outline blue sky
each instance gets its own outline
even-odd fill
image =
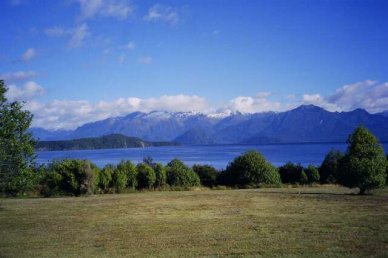
[[[332,111],[347,111],[357,108],[363,108],[374,113],[388,109],[388,1],[380,0],[333,0],[329,1],[269,0],[238,0],[159,1],[137,0],[59,0],[55,1],[5,0],[0,2],[2,13],[0,20],[2,32],[0,36],[0,74],[10,88],[8,98],[27,100],[27,106],[35,115],[34,125],[50,128],[74,128],[82,123],[128,113],[136,110],[145,111],[155,110],[216,112],[237,111],[246,112],[283,111],[301,104],[315,104]]]

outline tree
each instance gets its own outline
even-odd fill
[[[137,179],[137,172],[136,168],[131,161],[121,161],[118,165],[115,171],[116,177],[113,177],[117,179],[117,180],[113,182],[116,182],[116,190],[119,192],[121,192],[127,185],[130,189],[135,190],[138,184]]]
[[[112,176],[114,172],[115,168],[113,165],[109,164],[108,164],[101,170],[99,180],[99,186],[102,190],[106,191],[108,189],[112,182]]]
[[[120,193],[126,188],[128,179],[127,173],[123,167],[116,167],[112,176],[112,184],[114,188],[117,193]]]
[[[168,163],[166,167],[167,173],[167,183],[171,186],[185,187],[198,186],[200,185],[200,180],[197,174],[195,173],[189,168],[181,161],[178,159],[174,159]]]
[[[217,177],[218,173],[216,169],[214,167],[207,165],[194,165],[193,168],[193,170],[199,177],[202,185],[209,187],[212,187],[216,185],[217,183]]]
[[[150,189],[153,187],[156,180],[156,178],[155,171],[148,165],[144,163],[139,163],[136,168],[137,170],[137,177],[138,185],[139,189],[146,188]]]
[[[388,154],[386,157],[386,185],[388,185]]]
[[[304,170],[302,170],[300,176],[300,183],[303,184],[307,184],[309,182],[308,177]]]
[[[303,167],[299,164],[295,164],[291,162],[287,162],[287,163],[279,168],[279,172],[281,179],[282,183],[289,184],[303,183],[301,182],[306,179],[303,177],[307,174],[303,175],[302,172],[304,173]]]
[[[331,150],[326,156],[319,169],[320,178],[320,182],[323,183],[336,183],[337,181],[337,176],[338,172],[339,162],[344,155],[341,151]]]
[[[63,195],[61,194],[78,196],[88,194],[93,194],[97,187],[99,180],[99,170],[96,165],[86,160],[79,160],[67,159],[62,161],[55,161],[49,165],[45,176],[43,179],[43,195],[47,196],[54,195]]]
[[[155,187],[158,188],[164,187],[165,186],[167,182],[166,181],[167,178],[166,173],[166,169],[164,167],[161,163],[156,163],[154,169],[156,177],[155,183]]]
[[[10,183],[13,179],[13,178],[33,171],[34,162],[35,158],[34,151],[35,142],[31,134],[27,132],[27,131],[31,124],[33,115],[30,112],[23,109],[23,103],[16,101],[9,103],[5,96],[7,89],[3,80],[0,80],[0,191],[4,193],[10,187]],[[24,182],[29,184],[32,182]]]
[[[154,169],[156,165],[156,163],[154,162],[152,157],[148,156],[147,156],[143,158],[143,163],[149,166]]]
[[[315,166],[311,165],[309,165],[304,171],[307,176],[308,180],[308,183],[315,183],[319,182],[320,178],[320,176],[318,170]]]
[[[383,187],[386,179],[386,160],[384,151],[381,145],[373,134],[364,127],[360,126],[348,137],[348,147],[345,156],[340,161],[340,168],[338,172],[338,179],[339,183],[350,188],[357,187],[360,189],[360,194],[364,194],[369,191],[375,188]]]
[[[277,169],[268,162],[266,160],[261,154],[256,151],[249,151],[236,158],[227,166],[226,173],[230,174],[230,178],[232,185],[237,185],[241,186],[252,185],[257,186],[260,184],[264,184],[275,185],[280,184],[280,177]]]

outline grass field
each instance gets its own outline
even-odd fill
[[[388,257],[388,190],[383,190],[372,196],[359,196],[352,194],[350,190],[333,186],[328,187],[209,191],[169,192],[152,192],[72,198],[0,199],[0,257],[109,257],[132,256],[234,256],[325,257]]]

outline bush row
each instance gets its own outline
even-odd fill
[[[162,190],[185,189],[202,185],[206,187],[228,186],[235,188],[247,188],[265,186],[279,186],[283,184],[335,183],[339,158],[343,157],[336,152],[330,152],[326,157],[320,168],[310,165],[305,168],[299,164],[295,164],[290,162],[278,168],[269,163],[261,154],[255,151],[248,151],[232,161],[225,170],[220,171],[209,165],[194,165],[191,169],[178,159],[174,159],[165,166],[160,163],[154,163],[151,157],[144,158],[143,162],[136,165],[129,161],[123,161],[116,165],[109,164],[100,169],[94,164],[87,160],[66,159],[61,161],[55,161],[45,166],[40,167],[18,176],[12,180],[7,193],[13,195],[24,194],[34,192],[39,195],[46,196],[76,196],[100,193],[117,193],[128,192],[146,189],[151,190],[157,189]]]
[[[349,146],[346,152],[330,151],[327,155],[319,168],[312,165],[306,167],[289,162],[279,168],[275,167],[256,151],[248,151],[237,157],[222,171],[217,171],[214,167],[207,165],[194,165],[191,169],[178,159],[174,159],[165,166],[159,163],[153,162],[152,158],[147,158],[135,166],[131,161],[123,161],[116,165],[107,165],[101,170],[88,160],[71,160],[55,161],[48,165],[33,169],[29,167],[11,178],[6,185],[6,194],[16,195],[34,192],[44,196],[66,195],[77,196],[96,193],[117,193],[147,189],[186,189],[202,185],[207,187],[226,186],[237,188],[248,188],[264,186],[278,186],[284,184],[338,183],[345,186],[359,188],[361,194],[388,183],[388,162],[383,149],[376,139],[366,128],[360,127],[348,139]]]
[[[43,172],[41,176],[39,191],[43,196],[67,195],[76,196],[97,193],[118,193],[146,189],[165,189],[176,188],[185,189],[200,185],[200,180],[198,175],[181,161],[175,158],[165,166],[159,163],[154,163],[149,158],[136,165],[129,161],[122,161],[117,166],[109,164],[100,170],[96,165],[86,160],[71,160],[55,161],[42,170]]]

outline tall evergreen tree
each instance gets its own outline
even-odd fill
[[[7,91],[4,81],[0,79],[0,191],[4,193],[8,188],[14,188],[10,185],[14,178],[31,171],[32,166],[35,158],[34,151],[35,142],[31,134],[27,132],[27,131],[31,124],[33,115],[30,112],[23,109],[23,102],[16,101],[12,102],[8,102],[5,94]]]

